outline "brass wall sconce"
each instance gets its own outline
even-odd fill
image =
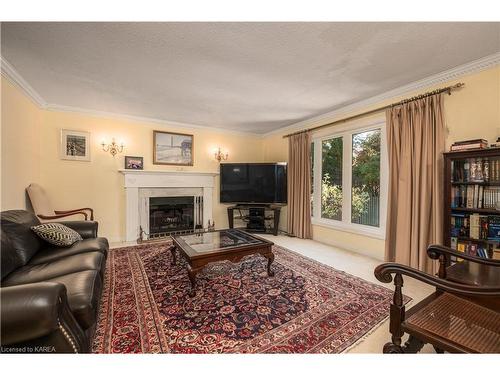
[[[220,163],[222,161],[224,161],[228,159],[228,152],[223,153],[221,150],[220,146],[217,151],[214,154],[215,159]]]
[[[117,153],[121,153],[122,152],[124,147],[123,143],[119,143],[121,144],[119,145],[116,143],[114,138],[113,137],[111,144],[106,144],[104,141],[101,143],[103,151],[108,152],[109,152],[114,158]]]

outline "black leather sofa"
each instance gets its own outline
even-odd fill
[[[37,217],[28,211],[18,210],[0,212],[1,222],[1,286],[0,290],[1,306],[1,353],[70,352],[89,352],[95,330],[98,309],[102,288],[107,254],[109,247],[107,239],[97,237],[98,223],[91,221],[75,221],[62,223],[79,232],[83,239],[68,247],[55,247],[40,239],[29,227],[40,223]]]

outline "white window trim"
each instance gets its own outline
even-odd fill
[[[388,192],[388,163],[385,119],[380,117],[367,121],[361,121],[336,127],[334,131],[329,130],[328,132],[323,131],[313,135],[314,149],[314,191],[312,224],[337,230],[366,236],[379,239],[385,239],[386,231],[387,198]],[[379,219],[380,227],[375,227],[366,225],[351,223],[352,155],[352,135],[358,133],[378,129],[381,131],[380,186],[380,215]],[[342,221],[324,218],[321,217],[321,187],[322,165],[322,141],[336,137],[343,137],[343,191],[342,214]]]

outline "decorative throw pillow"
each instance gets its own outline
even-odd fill
[[[66,247],[71,245],[76,242],[83,240],[79,233],[72,229],[62,224],[58,223],[44,223],[30,228],[42,239],[54,245],[62,247]]]

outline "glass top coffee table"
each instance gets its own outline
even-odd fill
[[[189,296],[193,297],[196,292],[196,275],[204,267],[210,263],[226,260],[233,262],[238,262],[244,257],[251,254],[260,254],[268,259],[267,270],[268,276],[274,276],[271,266],[274,260],[274,255],[272,251],[273,242],[267,240],[250,234],[238,229],[226,229],[217,231],[172,236],[173,244],[171,248],[172,258],[172,263],[175,264],[177,260],[176,255],[177,251],[186,261],[186,266],[191,285]]]

